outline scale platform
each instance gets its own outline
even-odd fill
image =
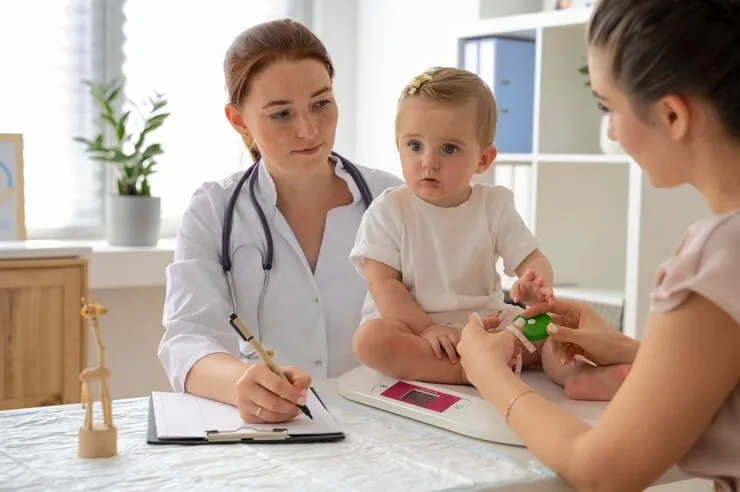
[[[338,378],[338,393],[347,399],[481,440],[520,446],[525,446],[506,424],[503,417],[490,403],[483,399],[477,389],[472,386],[437,384],[393,379],[365,366],[361,366],[347,372]],[[578,401],[567,399],[561,386],[552,382],[541,370],[524,370],[521,375],[522,379],[541,395],[570,413],[593,425],[609,402]]]

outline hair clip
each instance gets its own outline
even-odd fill
[[[416,93],[424,82],[428,82],[432,80],[432,76],[426,73],[416,76],[412,80],[409,84],[409,88],[407,92],[408,95],[412,95]]]

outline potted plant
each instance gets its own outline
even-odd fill
[[[115,166],[117,173],[117,193],[108,195],[106,202],[106,233],[109,244],[124,246],[153,246],[158,242],[161,217],[160,197],[152,196],[149,177],[156,172],[156,157],[164,152],[159,143],[146,143],[147,137],[164,123],[170,113],[162,112],[168,103],[162,94],[155,92],[154,97],[149,97],[146,113],[137,105],[132,102],[138,116],[139,130],[133,133],[132,109],[124,110],[119,101],[123,95],[123,84],[116,79],[108,83],[98,84],[88,81],[84,81],[100,111],[101,131],[92,140],[78,136],[73,139],[86,145],[86,153],[94,160]]]
[[[609,114],[603,114],[601,120],[599,140],[600,138],[600,148],[604,154],[624,154],[624,151],[617,141],[612,140],[608,135],[609,119]],[[579,73],[586,76],[586,82],[583,84],[587,87],[590,87],[589,68],[587,63],[585,63],[579,67]]]

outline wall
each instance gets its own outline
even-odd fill
[[[315,33],[320,37],[330,54],[335,70],[334,90],[339,110],[339,118],[334,149],[342,155],[353,161],[357,160],[355,139],[356,135],[354,123],[357,117],[357,75],[358,59],[357,54],[358,0],[314,0],[312,7],[312,17],[307,22]]]
[[[481,19],[535,12],[542,10],[543,6],[542,0],[480,0],[479,15]]]
[[[152,391],[171,391],[170,387],[156,353],[157,348],[163,332],[161,321],[165,289],[160,287],[115,289],[92,290],[95,299],[108,308],[109,314],[101,319],[101,333],[106,349],[107,363],[112,372],[110,388],[112,398],[124,398],[145,396]],[[96,356],[94,341],[90,335],[88,346],[88,365],[93,364]]]
[[[395,144],[394,130],[395,106],[401,90],[410,79],[433,65],[457,65],[456,23],[477,20],[479,11],[479,2],[475,0],[459,0],[453,4],[447,0],[360,0],[358,4],[357,77],[357,118],[355,142],[358,162],[400,175],[400,165]]]
[[[624,332],[628,335],[639,339],[643,337],[650,304],[650,295],[658,267],[674,250],[680,238],[689,226],[696,221],[709,216],[711,212],[705,200],[693,187],[685,186],[673,189],[657,189],[652,187],[645,175],[634,163],[630,170],[630,189],[628,206],[631,219],[627,232],[627,244],[626,301],[624,317]]]

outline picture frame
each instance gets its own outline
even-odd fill
[[[0,241],[17,241],[26,239],[24,190],[23,138],[21,134],[0,134]]]

